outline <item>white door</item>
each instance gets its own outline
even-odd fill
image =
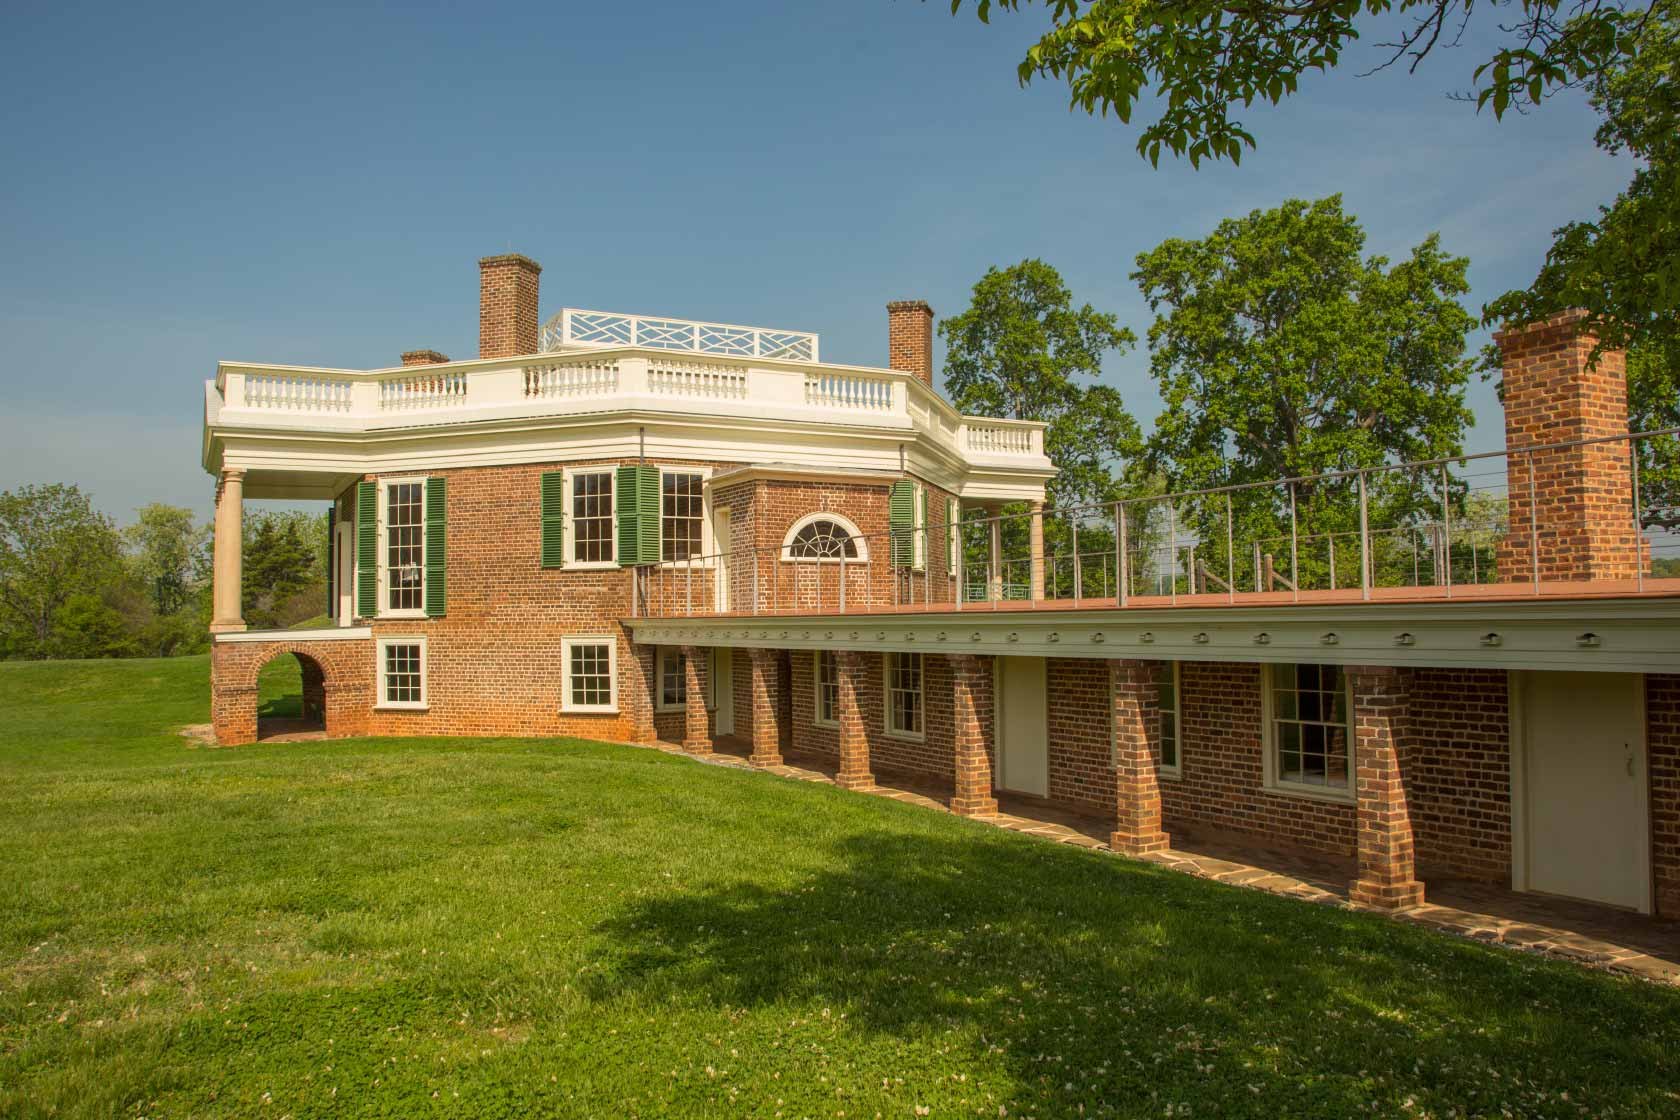
[[[714,515],[714,539],[716,584],[715,595],[715,610],[720,613],[730,610],[730,574],[731,530],[730,511],[726,509],[717,509]]]
[[[1651,907],[1650,848],[1646,787],[1644,680],[1639,674],[1575,672],[1530,672],[1520,680],[1521,726],[1522,860],[1518,888],[1649,911]]]
[[[338,626],[351,626],[354,620],[354,595],[355,573],[351,526],[350,522],[340,522],[335,529],[337,620]]]
[[[1044,658],[1021,657],[1000,657],[998,661],[999,690],[1001,711],[999,719],[998,787],[1039,796],[1047,796],[1048,776],[1046,674],[1047,662]]]
[[[713,696],[715,734],[720,736],[734,734],[733,709],[733,698],[734,694],[732,650],[726,647],[714,647],[712,652],[711,681]]]

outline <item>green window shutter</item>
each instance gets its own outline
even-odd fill
[[[565,558],[564,545],[564,478],[563,471],[543,472],[540,481],[540,521],[541,527],[540,566],[545,569],[562,567]]]
[[[616,473],[616,513],[618,525],[618,561],[621,566],[658,563],[660,556],[660,475],[658,467],[647,465],[620,466]]]
[[[440,617],[447,613],[447,479],[443,477],[426,478],[424,492],[425,544],[424,609],[427,617]]]
[[[356,613],[360,618],[373,618],[378,614],[377,548],[377,484],[373,482],[361,482],[356,487]]]
[[[895,566],[908,567],[913,565],[915,550],[913,535],[915,519],[915,484],[907,480],[892,484],[889,499],[889,526],[892,538],[892,561]]]

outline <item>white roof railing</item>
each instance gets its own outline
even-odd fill
[[[814,362],[819,360],[817,333],[570,308],[564,308],[541,326],[539,345],[543,353],[589,347],[638,347],[683,351],[725,357],[753,357]]]

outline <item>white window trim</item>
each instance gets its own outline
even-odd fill
[[[822,719],[822,689],[821,658],[825,652],[831,657],[835,656],[832,651],[813,651],[812,661],[813,699],[812,722],[814,726],[826,728],[839,728],[838,703],[836,705],[836,718],[831,720]],[[838,678],[839,667],[836,660],[836,673]]]
[[[1273,672],[1281,665],[1297,662],[1266,663],[1261,666],[1262,702],[1262,734],[1264,769],[1263,783],[1266,790],[1279,795],[1342,804],[1355,804],[1357,800],[1357,771],[1358,761],[1356,727],[1350,676],[1343,669],[1343,686],[1346,691],[1349,779],[1346,789],[1284,781],[1278,777],[1277,745],[1274,719]]]
[[[916,571],[927,571],[928,533],[928,490],[925,483],[916,481],[912,493],[912,532],[913,554],[912,569]]]
[[[1174,701],[1173,710],[1175,733],[1175,762],[1168,766],[1164,761],[1158,764],[1158,772],[1161,776],[1176,779],[1182,778],[1184,748],[1183,700],[1181,674],[1181,661],[1170,661]],[[1159,713],[1158,707],[1156,735],[1160,736]]]
[[[869,563],[867,542],[855,523],[845,516],[829,511],[818,511],[807,515],[796,521],[784,536],[779,559],[783,562],[803,564],[841,564],[840,558],[794,557],[791,553],[791,548],[797,534],[806,527],[820,520],[832,521],[849,533],[857,547],[858,554],[857,558],[847,558],[844,562],[849,565],[859,565]]]
[[[946,496],[945,501],[946,519],[945,523],[947,562],[947,575],[954,577],[957,573],[958,548],[960,543],[957,529],[961,522],[961,511],[960,500],[952,496]]]
[[[426,528],[425,486],[429,476],[423,475],[379,477],[377,484],[377,534],[376,579],[378,587],[378,618],[395,619],[423,619],[427,617],[424,605],[426,590],[427,533]],[[387,561],[389,553],[388,524],[388,494],[391,486],[417,483],[421,488],[420,512],[421,576],[421,607],[415,608],[393,609],[389,607],[389,573]]]
[[[892,696],[891,659],[895,656],[920,656],[912,652],[887,652],[882,654],[881,668],[882,672],[883,730],[888,737],[905,741],[916,742],[925,742],[927,720],[926,697],[927,686],[926,677],[927,663],[926,658],[922,657],[920,677],[920,692],[923,731],[910,731],[894,728],[892,717]]]
[[[618,531],[618,512],[616,500],[616,466],[609,464],[587,467],[568,467],[562,469],[563,539],[564,554],[562,565],[563,570],[600,570],[617,569]],[[608,487],[612,505],[611,529],[614,557],[611,561],[580,561],[576,559],[577,534],[574,522],[573,482],[575,475],[606,474],[612,480]]]
[[[605,634],[588,635],[568,635],[561,639],[562,664],[561,668],[562,680],[561,711],[567,713],[594,714],[614,714],[618,713],[617,666],[618,643],[614,636]],[[574,703],[572,697],[571,657],[573,648],[582,645],[604,645],[608,647],[609,704],[605,705],[586,705]]]
[[[380,638],[375,642],[376,665],[376,710],[424,711],[429,708],[429,693],[428,689],[429,661],[426,638],[419,636],[390,636]],[[386,648],[395,645],[415,645],[419,646],[420,660],[419,670],[421,699],[417,702],[411,701],[386,701]]]
[[[715,561],[714,553],[715,547],[712,520],[712,496],[710,482],[713,468],[706,466],[663,466],[659,467],[660,486],[659,515],[660,534],[659,549],[663,557],[663,480],[669,474],[692,474],[701,476],[702,503],[701,516],[701,543],[700,556],[691,561],[687,560],[660,561],[656,567],[674,570],[697,569],[712,569]],[[618,512],[615,505],[615,521]]]
[[[673,704],[664,701],[664,684],[667,658],[679,658],[685,655],[683,650],[676,646],[657,646],[656,651],[656,667],[654,696],[656,712],[682,712],[687,710],[687,703]]]

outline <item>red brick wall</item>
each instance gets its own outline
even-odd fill
[[[1680,918],[1680,675],[1653,675],[1647,676],[1646,689],[1652,837],[1652,857],[1657,912],[1667,917]]]
[[[1047,666],[1048,716],[1048,797],[1097,814],[1109,814],[1115,804],[1115,781],[1112,751],[1112,720],[1109,667],[1107,661],[1080,659],[1050,659]]]
[[[539,335],[538,312],[540,265],[521,254],[504,254],[480,259],[481,298],[480,359],[537,354]]]
[[[863,679],[857,690],[872,766],[877,776],[931,777],[946,781],[954,779],[952,743],[952,686],[949,662],[940,654],[923,655],[924,737],[920,742],[886,734],[885,721],[884,665],[882,655],[870,652],[863,657]],[[792,651],[791,658],[793,705],[792,750],[830,760],[838,761],[838,729],[815,724],[815,654],[809,651]],[[983,718],[988,742],[991,738],[989,710]]]
[[[914,374],[929,386],[933,387],[933,310],[924,300],[901,300],[890,302],[887,306],[889,321],[889,368]]]
[[[331,738],[369,734],[374,665],[371,639],[263,642],[215,642],[212,648],[212,719],[217,741],[226,746],[255,741],[257,734],[257,678],[261,668],[276,657],[296,654],[304,665],[305,701],[324,703],[325,731]]]
[[[1506,672],[1499,670],[1418,669],[1413,672],[1410,767],[1405,775],[1419,871],[1425,875],[1442,873],[1509,885],[1511,868],[1510,757],[1510,724]]]

